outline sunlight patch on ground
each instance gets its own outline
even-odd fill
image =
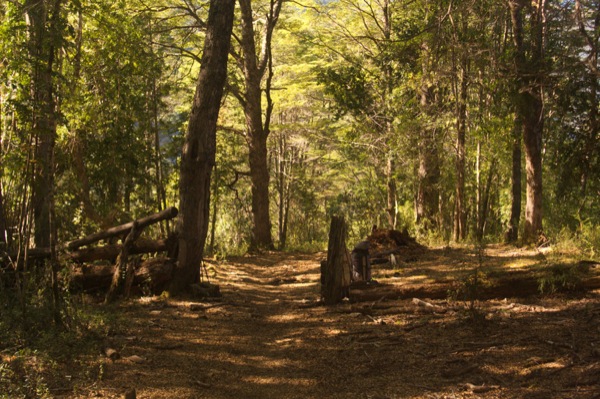
[[[262,385],[279,385],[302,386],[312,386],[316,384],[316,382],[314,379],[300,378],[273,377],[256,376],[251,376],[247,377],[243,377],[242,380],[251,383]]]
[[[275,359],[270,357],[262,356],[249,356],[245,358],[247,359],[249,365],[254,364],[260,365],[262,367],[271,369],[274,368],[280,368],[291,365],[291,361],[287,359]]]
[[[414,282],[424,283],[430,281],[428,282],[433,282],[433,278],[432,280],[431,277],[426,275],[415,275],[413,276],[409,276],[403,277],[404,280]]]
[[[538,261],[534,259],[527,259],[522,258],[518,259],[514,259],[512,262],[507,262],[505,266],[503,267],[510,269],[521,269],[525,268],[530,267],[538,263]]]
[[[302,314],[295,314],[291,313],[293,314],[279,314],[267,317],[266,320],[272,322],[281,323],[299,321],[303,321],[306,317]]]

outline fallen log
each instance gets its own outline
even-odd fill
[[[65,259],[80,263],[88,262],[92,262],[100,260],[108,260],[114,262],[121,251],[123,246],[122,244],[112,244],[100,247],[96,247],[84,248],[69,252],[64,253]],[[129,253],[133,255],[138,254],[156,253],[170,250],[173,243],[171,239],[163,240],[148,240],[138,239],[132,246]],[[50,248],[33,248],[29,250],[28,258],[33,259],[42,259],[50,257]],[[16,259],[16,254],[11,254],[12,259]],[[1,261],[5,262],[4,256]]]
[[[66,244],[66,248],[70,250],[76,249],[82,246],[87,245],[108,238],[127,234],[131,229],[135,222],[140,229],[141,229],[152,224],[165,220],[171,219],[177,216],[178,212],[177,208],[173,207],[170,207],[158,213],[153,214],[129,223],[107,229],[70,242]]]
[[[133,282],[132,286],[137,287],[137,291],[152,294],[160,294],[166,288],[172,277],[174,268],[174,260],[162,257],[146,260],[135,268]],[[84,265],[81,267],[72,268],[70,279],[70,288],[76,291],[81,290],[88,292],[101,291],[106,291],[111,284],[115,269],[115,265]]]
[[[389,300],[419,298],[440,299],[448,299],[457,288],[457,282],[443,282],[437,283],[406,285],[384,284],[369,286],[351,285],[350,290],[350,299],[357,302],[376,301],[384,298]],[[494,281],[488,285],[480,287],[475,299],[482,300],[512,298],[520,298],[540,295],[538,276],[515,276]],[[600,290],[600,275],[582,279],[580,290]],[[467,300],[470,298],[464,298],[459,295],[456,300]]]
[[[114,262],[119,254],[121,253],[123,246],[122,244],[113,244],[100,247],[80,249],[76,251],[66,253],[66,257],[71,260],[79,263],[96,261],[101,260],[108,260]],[[164,252],[169,250],[171,244],[171,240],[144,240],[138,239],[130,248],[129,255]]]
[[[122,244],[112,244],[101,247],[78,249],[80,247],[110,237],[128,233],[135,222],[142,229],[147,226],[160,221],[174,218],[178,213],[177,208],[171,207],[161,212],[146,217],[133,222],[111,228],[68,243],[62,247],[60,251],[65,253],[67,258],[77,262],[90,262],[98,260],[110,260],[114,261],[122,249]],[[137,240],[131,248],[130,254],[152,253],[166,251],[171,251],[176,243],[176,240],[169,239],[152,241],[148,240]],[[51,253],[51,248],[28,248],[27,253],[28,259],[45,259],[50,257]],[[6,264],[10,261],[16,261],[18,254],[10,252],[8,253],[0,253],[0,264]]]

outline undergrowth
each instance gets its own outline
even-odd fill
[[[60,305],[61,323],[56,324],[53,316],[54,307],[47,274],[42,268],[23,274],[18,280],[4,272],[0,277],[0,306],[1,310],[0,327],[0,399],[25,398],[54,398],[56,390],[77,389],[73,382],[99,378],[101,365],[89,361],[90,357],[97,358],[103,339],[118,325],[116,317],[103,308],[87,304],[84,296],[73,296],[66,287],[62,287]],[[77,370],[83,378],[76,378],[72,375],[67,375],[66,370]]]
[[[465,272],[462,278],[460,278],[454,286],[448,293],[449,298],[453,300],[462,301],[466,304],[470,321],[474,326],[478,326],[484,318],[483,314],[479,311],[479,302],[482,290],[491,284],[487,273],[485,270],[484,258],[485,260],[485,244],[480,242],[475,245],[478,260],[475,267]]]
[[[542,274],[542,276],[538,278],[538,288],[541,294],[553,294],[559,292],[573,292],[581,290],[583,287],[584,278],[590,273],[590,266],[582,263],[570,264],[559,263],[546,267]]]

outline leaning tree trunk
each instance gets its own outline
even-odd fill
[[[178,264],[169,291],[174,295],[182,292],[190,285],[200,280],[200,266],[207,234],[209,218],[211,172],[215,163],[216,143],[216,127],[227,71],[227,63],[232,29],[235,0],[211,0],[207,25],[207,30],[197,85],[182,153],[180,177],[180,210],[177,227],[179,238]]]
[[[321,281],[322,285],[321,290],[322,296],[325,304],[330,305],[338,303],[348,295],[351,274],[349,258],[346,246],[346,240],[347,230],[345,221],[343,217],[333,217],[331,223],[328,246],[327,260],[323,262],[321,270]]]

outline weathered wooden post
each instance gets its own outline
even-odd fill
[[[345,221],[343,217],[333,217],[331,223],[328,246],[327,260],[323,262],[321,269],[321,294],[325,304],[330,305],[338,303],[348,295],[351,279],[350,263],[348,253],[346,246],[346,238],[347,230]]]

